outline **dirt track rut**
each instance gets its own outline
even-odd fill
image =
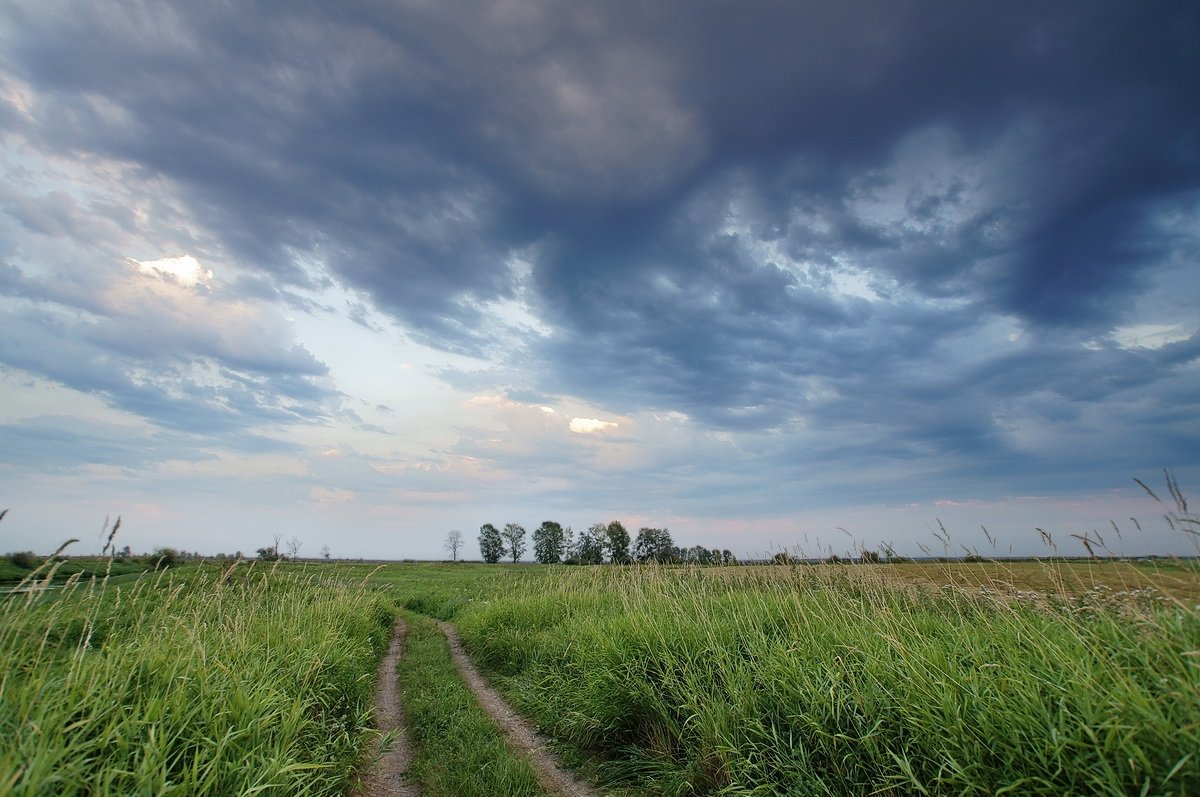
[[[601,797],[600,793],[589,785],[577,780],[560,767],[548,748],[548,740],[536,733],[531,724],[514,712],[504,699],[483,678],[466,654],[453,626],[441,621],[439,625],[447,638],[452,657],[464,681],[472,691],[479,702],[497,723],[513,748],[526,756],[533,768],[540,784],[547,794],[553,797]]]
[[[397,666],[403,654],[406,628],[404,620],[397,620],[388,652],[380,663],[378,673],[378,685],[375,702],[376,727],[380,732],[396,731],[400,732],[392,745],[364,778],[358,793],[367,797],[420,797],[420,791],[416,785],[407,781],[406,774],[412,759],[411,743],[406,728],[397,679]]]

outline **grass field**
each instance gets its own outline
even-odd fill
[[[384,598],[360,584],[285,571],[272,572],[242,567],[223,577],[220,570],[193,568],[147,576],[122,584],[76,579],[62,590],[21,594],[0,599],[0,794],[9,795],[340,795],[362,755],[376,659],[390,636],[392,611]]]
[[[0,795],[237,794],[342,795],[364,761],[374,672],[396,610],[410,612],[409,654],[399,669],[418,757],[413,773],[432,795],[537,794],[528,774],[457,680],[430,617],[454,620],[474,657],[565,752],[616,794],[689,794],[1200,794],[1200,575],[1193,561],[1112,562],[1092,561],[857,564],[724,567],[550,567],[529,565],[289,563],[221,568],[198,566],[109,578],[74,575],[62,589],[0,598]]]
[[[510,585],[506,595],[466,604],[454,618],[475,657],[505,680],[511,696],[548,731],[594,759],[608,782],[651,794],[1200,794],[1200,612],[1172,597],[1110,589],[1105,575],[1123,586],[1128,572],[1095,565],[1084,590],[1055,601],[1010,599],[995,582],[986,592],[941,585],[920,569],[829,565],[717,569],[646,568],[567,570]],[[925,589],[897,585],[908,578],[931,585]]]

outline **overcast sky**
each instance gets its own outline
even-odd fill
[[[277,533],[339,556],[440,558],[446,531],[463,529],[472,556],[481,523],[667,526],[678,541],[753,555],[785,548],[846,550],[857,540],[918,554],[942,520],[957,546],[998,553],[1040,551],[1040,526],[1068,553],[1084,553],[1069,535],[1098,529],[1116,552],[1196,552],[1131,479],[1161,487],[1164,467],[1196,494],[1200,470],[1200,4],[1184,2],[601,2],[386,0],[343,3],[6,0],[0,10],[0,420],[0,550],[49,550],[71,535],[93,551],[105,515],[124,517],[119,544],[251,553]]]

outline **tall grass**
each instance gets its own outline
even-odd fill
[[[536,590],[516,587],[505,596],[464,606],[455,619],[476,660],[507,679],[509,692],[550,734],[601,757],[608,781],[658,794],[963,794],[1200,794],[1200,613],[1184,604],[1156,601],[1022,601],[952,589],[907,589],[861,575],[872,569],[831,566],[787,568],[785,577],[747,569],[717,579],[694,570],[653,568],[576,570],[538,581]]]
[[[161,572],[120,584],[76,577],[58,592],[39,589],[52,580],[48,569],[26,582],[31,591],[0,598],[0,795],[341,795],[363,750],[375,665],[390,636],[391,610],[380,597],[359,586],[312,577],[283,569],[268,573],[242,567],[234,571]]]

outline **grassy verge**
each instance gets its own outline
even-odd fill
[[[460,679],[451,659],[445,638],[430,619],[407,614],[408,632],[405,655],[399,667],[400,686],[405,697],[405,709],[414,747],[413,775],[421,784],[426,797],[474,796],[517,797],[543,794],[528,763],[509,749],[499,731]]]
[[[922,590],[859,577],[854,567],[793,567],[786,578],[748,570],[718,578],[685,569],[611,568],[565,572],[462,609],[455,620],[476,661],[505,677],[518,706],[559,739],[608,759],[603,771],[609,782],[642,789],[648,794],[1046,794],[1198,794],[1200,786],[1200,612],[1183,603],[1086,593],[1076,600],[1047,604],[957,589]]]
[[[362,752],[376,662],[390,636],[391,608],[363,586],[242,568],[223,580],[219,572],[162,573],[120,584],[77,578],[61,590],[0,598],[0,795],[341,795]]]

